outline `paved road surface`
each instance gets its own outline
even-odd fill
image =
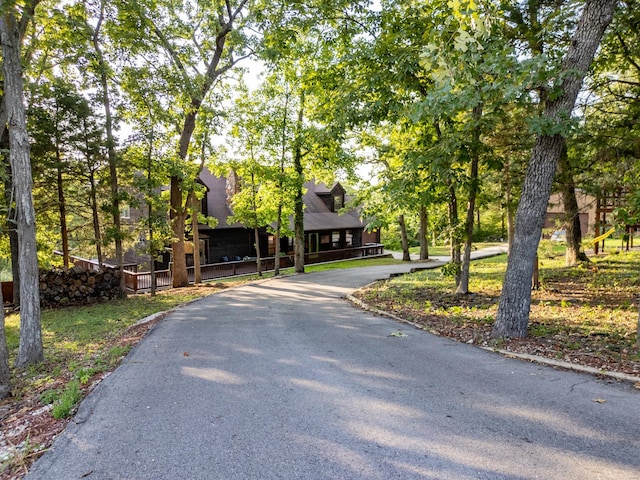
[[[456,343],[353,308],[340,296],[398,267],[372,267],[301,275],[236,288],[183,307],[163,320],[109,377],[83,402],[75,419],[33,468],[27,479],[280,479],[287,480],[352,479],[640,479],[640,392],[627,385],[602,382],[592,377],[513,360],[463,344]],[[406,337],[389,335],[401,331]]]

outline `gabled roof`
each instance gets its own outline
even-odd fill
[[[227,202],[227,179],[223,177],[219,177],[212,174],[208,169],[204,168],[200,174],[200,179],[204,185],[208,188],[207,197],[207,209],[208,215],[217,219],[218,223],[217,228],[223,229],[228,228],[244,228],[241,223],[227,224],[227,218],[233,214]]]
[[[333,213],[323,200],[322,196],[338,194],[344,194],[344,188],[337,182],[330,187],[322,183],[317,183],[309,181],[304,184],[305,192],[303,196],[304,210],[304,231],[311,231],[347,229],[355,229],[364,228],[365,224],[360,220],[358,212],[350,211],[343,214]],[[216,218],[218,222],[216,229],[243,228],[241,223],[227,224],[227,218],[233,214],[227,202],[227,178],[215,176],[208,169],[203,169],[200,175],[200,180],[208,188],[207,197],[207,203],[208,215]]]
[[[303,196],[303,202],[305,206],[304,215],[304,231],[310,231],[344,229],[353,229],[364,228],[365,224],[360,220],[358,212],[353,210],[340,214],[331,211],[327,205],[320,196],[325,195],[338,193],[343,194],[345,189],[337,182],[329,189],[324,183],[316,183],[312,181],[307,181],[304,185],[306,192]]]

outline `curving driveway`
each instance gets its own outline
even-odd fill
[[[180,308],[157,325],[114,373],[103,381],[81,406],[73,422],[32,469],[27,479],[328,479],[640,479],[640,392],[628,385],[605,382],[592,377],[513,360],[463,344],[456,343],[356,309],[341,298],[355,288],[407,266],[339,270],[288,277],[233,289]]]

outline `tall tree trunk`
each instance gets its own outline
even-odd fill
[[[289,106],[290,94],[288,90],[285,93],[285,102],[283,110],[283,118],[281,134],[281,145],[280,168],[277,185],[279,197],[278,202],[277,216],[275,234],[275,245],[274,276],[280,276],[280,240],[282,221],[283,199],[284,192],[283,189],[283,184],[285,172],[284,166],[286,158],[287,144],[287,120],[289,113]]]
[[[428,216],[427,209],[425,205],[421,205],[420,210],[420,260],[429,260],[428,241]]]
[[[90,200],[92,211],[92,222],[94,233],[96,252],[99,267],[102,268],[104,260],[102,250],[102,237],[99,216],[99,209],[96,191],[96,184],[93,171],[89,177],[90,187]]]
[[[197,285],[202,283],[201,269],[200,254],[200,244],[198,222],[198,210],[199,212],[197,196],[193,195],[192,202],[192,214],[191,212],[192,219],[192,233],[194,248],[194,284]]]
[[[492,332],[492,337],[523,337],[527,335],[531,298],[531,281],[534,263],[555,172],[566,140],[561,135],[541,134],[537,136],[525,178],[522,193],[516,215],[516,232],[503,283],[503,288],[496,319]],[[550,123],[557,124],[570,116],[585,75],[592,61],[606,27],[610,24],[618,0],[587,0],[568,50],[563,60],[561,75],[565,76],[562,85],[562,94],[545,105],[544,116]]]
[[[640,296],[639,294],[637,303],[638,305],[638,318],[637,327],[636,342],[636,346],[639,347],[640,347]]]
[[[532,290],[539,290],[540,286],[539,269],[539,258],[537,254],[536,254],[534,262],[532,278],[532,287],[531,285]]]
[[[506,235],[508,246],[508,251],[511,250],[515,229],[515,209],[513,205],[512,192],[512,180],[509,159],[507,159],[503,166],[503,177],[504,181],[503,185],[504,191],[504,219],[506,219]]]
[[[408,235],[407,234],[405,219],[403,214],[398,215],[398,222],[400,230],[401,238],[401,245],[403,256],[402,261],[410,262],[411,260],[409,249]]]
[[[35,214],[32,195],[32,178],[30,160],[30,147],[26,124],[20,50],[20,35],[17,21],[13,13],[3,12],[0,18],[0,41],[2,48],[4,83],[4,93],[7,111],[7,121],[9,128],[10,157],[15,195],[19,254],[21,314],[20,327],[20,344],[15,366],[21,368],[44,360],[41,330],[41,320],[39,286],[39,276],[36,241]]]
[[[275,244],[274,261],[274,276],[280,276],[280,237],[281,233],[282,213],[282,201],[279,201],[277,212],[277,216],[275,232],[274,239]]]
[[[5,192],[5,198],[8,208],[6,227],[8,234],[11,259],[11,263],[13,287],[13,295],[12,302],[15,307],[19,307],[20,303],[20,280],[19,259],[18,236],[15,221],[16,214],[13,196],[13,191],[11,167],[10,163],[6,165],[6,176],[4,184]],[[2,146],[9,150],[9,139],[7,134],[5,146],[5,139]]]
[[[147,206],[148,206],[149,232],[149,245],[150,265],[149,263],[151,281],[150,294],[152,297],[156,295],[157,285],[157,280],[155,264],[155,256],[156,254],[154,246],[154,230],[152,222],[152,208],[151,201],[148,201]]]
[[[303,89],[300,96],[300,105],[298,113],[294,154],[295,186],[294,215],[294,269],[296,273],[304,273],[304,246],[305,242],[304,223],[304,211],[303,196],[304,174],[302,162],[303,153],[302,152],[302,132],[304,116],[305,100],[305,94]]]
[[[68,230],[66,218],[66,202],[63,185],[63,179],[61,161],[59,146],[56,146],[56,150],[57,164],[56,168],[57,172],[57,182],[56,182],[58,197],[58,208],[60,225],[60,229],[62,244],[63,264],[65,268],[69,268],[69,251]]]
[[[460,242],[458,234],[459,223],[458,212],[458,207],[457,196],[454,183],[450,180],[448,190],[449,190],[448,207],[450,234],[450,261],[454,267],[455,284],[457,289],[460,282],[461,276],[461,259]]]
[[[172,259],[173,263],[172,272],[172,286],[175,288],[185,287],[189,284],[188,279],[186,264],[184,242],[184,231],[186,216],[186,209],[183,203],[182,180],[178,177],[173,176],[170,180],[170,202],[171,206],[170,213],[170,217],[173,234],[172,245]]]
[[[256,260],[257,270],[258,276],[262,276],[262,259],[260,243],[259,232],[259,228],[256,221],[254,228],[255,245],[256,253]]]
[[[565,215],[566,243],[566,265],[571,266],[575,265],[580,261],[590,261],[582,249],[582,236],[579,209],[576,196],[574,176],[567,153],[566,144],[559,160],[559,169],[558,174]]]
[[[202,77],[202,83],[199,87],[185,93],[191,95],[191,108],[187,110],[183,123],[178,144],[178,156],[183,161],[187,161],[189,147],[202,103],[218,78],[236,63],[232,60],[229,65],[219,67],[225,48],[227,39],[233,30],[235,20],[242,12],[249,0],[241,0],[234,10],[228,2],[226,12],[228,16],[227,22],[221,15],[219,29],[214,40],[215,47],[213,51],[205,73]],[[170,176],[170,212],[172,220],[171,224],[173,235],[172,245],[173,257],[173,287],[180,287],[188,285],[188,279],[184,254],[184,224],[187,214],[187,210],[182,191],[183,184],[180,178],[176,176]],[[179,73],[184,76],[189,75],[172,45],[168,41],[160,29],[154,25],[153,32],[165,49],[166,53],[171,57]]]
[[[147,154],[147,193],[148,222],[149,244],[149,250],[150,262],[149,266],[151,279],[150,294],[152,297],[156,295],[157,285],[157,279],[155,265],[155,258],[156,254],[154,242],[154,216],[152,196],[153,195],[152,180],[153,156],[153,151],[154,133],[152,129],[149,139],[149,146]]]
[[[4,308],[0,308],[0,400],[5,398],[9,395],[11,390],[10,385],[10,374],[9,357],[6,339]],[[0,289],[0,306],[4,304],[4,301],[1,288]]]
[[[507,230],[508,252],[510,252],[513,244],[513,240],[515,236],[515,208],[512,206],[508,206],[507,215]]]
[[[124,265],[122,238],[122,231],[120,213],[120,198],[118,182],[117,165],[117,157],[115,149],[115,141],[113,133],[113,120],[110,101],[108,79],[108,68],[102,51],[100,38],[102,25],[104,20],[106,0],[101,0],[100,12],[96,27],[93,33],[92,40],[98,63],[99,77],[103,107],[105,114],[105,130],[107,138],[107,154],[109,169],[110,187],[111,197],[110,202],[111,206],[110,210],[113,222],[114,239],[116,260],[116,266],[122,272]],[[125,293],[124,275],[121,275],[121,285],[122,293]]]
[[[470,185],[465,224],[465,232],[464,255],[461,268],[460,281],[457,286],[455,294],[469,294],[469,281],[474,222],[475,207],[479,184],[478,176],[480,149],[480,122],[482,115],[483,105],[480,104],[473,108],[473,119],[475,123],[473,137],[470,174]]]
[[[257,191],[258,187],[255,181],[255,175],[252,171],[251,176],[252,207],[253,213],[254,235],[255,239],[256,261],[256,265],[258,276],[262,276],[262,259],[260,243],[259,230],[258,212],[257,201]]]

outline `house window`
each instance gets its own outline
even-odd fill
[[[342,208],[343,206],[343,196],[341,195],[335,195],[334,198],[334,207],[333,211],[336,212]]]
[[[267,239],[268,241],[268,256],[274,256],[275,254],[275,238],[273,235],[269,235]]]
[[[345,247],[353,247],[353,235],[350,229],[346,231],[345,243]]]
[[[200,201],[200,211],[204,216],[208,216],[208,207],[207,196],[207,192],[205,192],[201,200]]]
[[[129,205],[125,205],[120,207],[120,217],[121,219],[125,219],[127,220],[131,218],[131,209]]]
[[[340,246],[340,232],[338,231],[333,231],[332,234],[332,248],[339,248]]]

